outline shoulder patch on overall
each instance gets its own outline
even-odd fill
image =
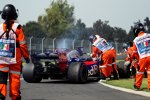
[[[0,24],[0,36],[4,33],[3,26],[3,24]]]
[[[12,28],[15,32],[16,30],[19,26],[21,24],[15,23],[14,23],[12,27]]]

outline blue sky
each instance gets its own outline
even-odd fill
[[[87,27],[92,27],[93,23],[99,19],[100,19],[103,21],[109,20],[109,25],[110,25],[114,27],[120,27],[124,29],[128,32],[133,23],[139,20],[141,20],[143,23],[143,19],[150,16],[149,9],[150,11],[150,0],[67,0],[69,1],[67,2],[75,7],[74,15],[76,19],[80,19],[79,18],[85,23]],[[43,14],[45,13],[45,9],[48,8],[52,0],[0,0],[1,1],[0,6],[0,10],[2,10],[5,4],[11,3],[11,4],[15,5],[16,8],[19,9],[19,14],[18,21],[22,24],[24,24],[29,21],[37,21],[38,16]],[[0,22],[3,22],[2,18],[1,20],[0,18]]]

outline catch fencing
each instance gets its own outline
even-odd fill
[[[44,38],[46,37],[42,38],[28,37],[27,36],[26,40],[28,47],[28,51],[29,49],[30,54],[37,53],[52,52],[53,52],[57,49],[59,48],[60,49],[76,49],[78,47],[82,47],[84,48],[84,52],[89,53],[91,52],[91,47],[92,45],[90,41],[89,40],[85,40],[69,39],[65,39],[49,38]],[[117,53],[119,53],[123,52],[123,43],[119,43],[116,41],[110,43],[114,46],[115,50],[116,48]]]

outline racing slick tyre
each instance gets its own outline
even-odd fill
[[[86,65],[85,65],[81,62],[71,62],[73,63],[69,64],[68,73],[68,78],[70,82],[79,83],[83,83],[87,82],[88,75],[88,71]]]
[[[125,77],[123,78],[129,78],[131,74],[130,69],[131,64],[130,61],[125,61],[124,64],[124,73]]]
[[[33,65],[35,64],[32,63],[28,63],[30,64],[26,64],[23,66],[22,73],[24,80],[29,83],[37,83],[41,82],[42,78],[43,77],[39,74],[40,70],[39,71],[40,67],[40,64]]]
[[[119,74],[119,78],[125,78],[125,76],[124,69],[117,66],[118,74]]]

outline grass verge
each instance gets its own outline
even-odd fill
[[[126,88],[131,89],[133,89],[134,81],[134,79],[121,79],[117,80],[110,80],[103,83],[109,84],[115,86]],[[139,90],[143,91],[150,92],[150,90],[147,89],[148,83],[147,82],[147,78],[143,78],[142,85],[141,84],[141,89]]]

